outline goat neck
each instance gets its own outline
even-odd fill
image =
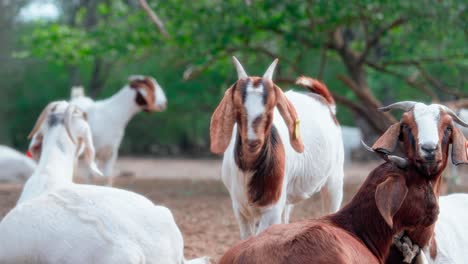
[[[397,224],[390,228],[379,212],[374,198],[378,184],[384,180],[386,174],[393,173],[401,174],[404,173],[412,174],[418,172],[414,166],[410,166],[404,171],[400,169],[392,163],[388,162],[376,168],[367,178],[351,201],[337,213],[326,217],[333,223],[354,235],[363,242],[372,253],[383,263],[387,257],[395,235],[401,232],[401,228]]]
[[[135,99],[136,94],[135,90],[126,85],[118,92],[109,98],[101,101],[101,107],[102,105],[104,110],[101,112],[106,116],[106,120],[111,121],[116,126],[121,127],[125,127],[126,125],[135,114],[141,111],[141,107],[136,104]]]
[[[407,230],[405,235],[409,237],[413,244],[417,245],[421,248],[428,245],[432,242],[432,243],[436,243],[434,239],[432,239],[434,234],[435,224],[428,227],[421,226],[416,228],[412,230]],[[388,256],[385,262],[387,264],[404,264],[403,261],[404,257],[402,253],[395,245],[391,245],[390,251]],[[435,175],[436,183],[434,186],[434,191],[438,198],[440,194],[442,182],[442,170],[439,174]],[[431,247],[431,257],[435,258],[437,254],[436,247]]]
[[[249,151],[247,146],[243,145],[240,134],[237,136],[235,148],[235,161],[238,167],[245,173],[252,173],[248,186],[248,195],[250,203],[260,206],[266,206],[278,201],[281,195],[282,185],[284,176],[285,162],[285,150],[275,126],[272,126],[270,133],[266,135],[264,144],[258,153],[254,154]]]
[[[74,168],[74,163],[76,156],[77,149],[75,144],[73,144],[66,132],[64,126],[60,125],[55,127],[50,128],[44,136],[40,159],[37,168],[26,184],[21,195],[19,202],[20,203],[35,197],[43,193],[59,187],[68,185],[72,183]]]

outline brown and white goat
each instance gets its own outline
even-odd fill
[[[448,161],[449,149],[450,143],[452,146],[452,161],[455,165],[464,164],[468,164],[468,146],[465,137],[455,124],[464,126],[468,126],[468,124],[463,121],[450,109],[445,106],[437,104],[426,105],[421,103],[406,101],[393,104],[381,109],[387,111],[394,109],[400,109],[405,111],[401,118],[400,122],[392,125],[373,147],[374,151],[387,155],[393,153],[399,141],[403,141],[403,146],[407,161],[415,166],[419,173],[427,178],[435,181],[434,189],[437,196],[440,194],[440,189],[442,178],[442,172],[446,168]],[[423,247],[429,245],[434,233],[434,224],[428,227],[424,226],[420,226],[408,231],[406,235],[410,238],[413,243]],[[393,245],[387,263],[403,263],[404,258],[397,248]],[[430,253],[434,259],[437,253],[433,251]],[[436,241],[432,238],[432,242]],[[431,246],[435,249],[434,245]]]
[[[71,102],[81,108],[87,115],[96,149],[96,157],[99,167],[108,179],[108,185],[112,185],[114,175],[113,170],[118,156],[118,152],[120,145],[125,133],[125,129],[128,123],[134,115],[141,111],[150,112],[160,112],[165,110],[167,106],[167,101],[165,93],[154,78],[149,76],[134,75],[129,77],[129,82],[119,91],[109,98],[102,100],[94,101],[90,98],[85,96],[81,88],[73,88],[72,93]]]
[[[371,172],[353,199],[343,208],[336,213],[317,219],[313,219],[289,224],[273,225],[255,237],[242,241],[229,250],[218,263],[223,264],[232,264],[236,263],[249,264],[267,263],[271,264],[304,263],[329,264],[363,264],[384,263],[395,235],[402,231],[417,226],[431,226],[437,218],[438,212],[437,200],[433,190],[434,180],[423,177],[415,166],[406,166],[403,170],[391,162],[386,162]]]
[[[335,212],[339,209],[342,199],[343,170],[344,156],[341,131],[334,114],[334,101],[325,85],[311,78],[304,77],[298,78],[298,84],[308,88],[312,93],[308,94],[289,91],[285,93],[271,80],[277,61],[273,62],[262,77],[249,77],[235,57],[234,62],[238,75],[238,81],[227,90],[224,97],[213,114],[210,127],[211,151],[217,154],[224,154],[222,170],[222,180],[230,193],[234,212],[240,227],[241,239],[256,234],[273,224],[288,223],[293,204],[308,198],[322,189],[323,199],[329,202],[325,205],[329,211]]]

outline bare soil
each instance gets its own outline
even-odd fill
[[[126,158],[119,160],[117,167],[121,176],[115,179],[114,186],[120,188],[131,190],[142,194],[157,204],[167,206],[173,213],[177,223],[183,234],[185,242],[185,255],[187,259],[203,256],[210,256],[214,262],[230,247],[239,241],[239,234],[238,227],[231,209],[231,202],[226,189],[220,180],[220,161],[214,160],[205,161],[195,160],[159,160]],[[356,163],[346,169],[344,203],[348,202],[355,193],[363,180],[367,175],[377,164],[373,163],[360,164]],[[292,215],[292,221],[321,216],[321,201],[317,195],[310,199],[297,205],[294,209]],[[0,219],[16,204],[22,185],[2,184],[0,188]],[[456,191],[468,191],[468,188],[457,187]],[[98,184],[102,184],[105,179],[98,179]]]

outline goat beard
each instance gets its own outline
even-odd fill
[[[419,170],[426,175],[430,177],[438,175],[440,171],[440,162],[433,161],[435,162],[427,162],[423,163],[419,166]]]

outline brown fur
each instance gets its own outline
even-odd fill
[[[331,93],[325,84],[317,80],[310,77],[302,76],[301,75],[296,82],[297,84],[302,86],[310,91],[323,97],[329,105],[336,105],[335,101]],[[313,85],[304,85],[306,84],[300,81],[301,79],[305,80],[311,83]]]
[[[251,77],[239,80],[228,89],[212,116],[210,127],[211,152],[222,155],[230,143],[234,124],[237,124],[238,135],[236,139],[235,158],[237,166],[244,172],[249,172],[253,174],[248,185],[248,198],[250,203],[257,206],[266,206],[277,202],[281,194],[285,167],[285,157],[284,144],[273,125],[273,116],[274,108],[277,107],[289,131],[289,141],[292,147],[298,152],[303,152],[304,146],[300,137],[295,132],[298,116],[294,107],[279,87],[269,80],[258,77]],[[254,120],[253,128],[258,140],[253,141],[247,139],[247,113],[244,105],[246,89],[250,82],[255,87],[263,85],[264,95],[263,102],[265,106],[265,113]]]
[[[314,220],[308,220],[291,224],[284,224],[271,226],[259,235],[240,242],[228,251],[220,260],[219,264],[283,263],[369,263],[382,263],[387,256],[394,235],[404,229],[419,225],[424,225],[428,226],[436,220],[438,212],[437,202],[431,185],[431,181],[420,175],[416,168],[411,167],[404,171],[389,163],[385,163],[375,169],[368,177],[352,200],[343,208],[335,214],[330,215]],[[391,228],[379,211],[376,196],[387,197],[386,201],[393,207],[402,199],[402,193],[391,188],[382,188],[383,185],[394,183],[398,186],[403,186],[407,194],[403,199],[399,208],[394,214]]]
[[[255,160],[245,160],[247,155],[243,153],[242,141],[239,135],[236,141],[235,156],[235,160],[238,167],[243,171],[248,172],[252,172],[253,174],[248,185],[248,197],[250,204],[258,206],[265,206],[276,203],[280,197],[281,193],[284,175],[285,161],[285,156],[284,147],[278,134],[275,127],[272,127],[270,136],[268,135],[267,139],[260,153]]]
[[[439,128],[439,135],[440,141],[438,145],[438,149],[435,156],[435,162],[428,162],[418,155],[417,147],[419,142],[417,137],[418,133],[417,126],[412,112],[406,112],[402,117],[401,122],[393,125],[384,135],[391,130],[396,129],[393,127],[401,127],[401,132],[397,133],[392,133],[394,137],[393,139],[397,138],[403,141],[404,151],[408,160],[414,164],[422,175],[434,181],[434,192],[439,197],[442,180],[442,172],[446,167],[448,162],[449,148],[450,143],[453,146],[452,155],[457,157],[466,158],[463,147],[466,141],[465,137],[460,137],[461,132],[457,128],[453,126],[452,118],[447,114],[441,112],[440,120],[438,124]],[[433,236],[435,225],[427,226],[419,226],[411,230],[406,233],[412,241],[414,243],[421,247],[428,245],[432,240],[434,245],[436,242]],[[403,263],[403,256],[393,245],[386,263]],[[434,259],[437,253],[435,248],[431,248],[431,258],[434,253]],[[374,149],[378,151],[374,144]],[[390,141],[392,140],[389,136]]]
[[[155,87],[153,82],[147,77],[143,78],[145,79],[138,79],[132,80],[129,84],[131,88],[136,90],[141,89],[147,90],[146,91],[146,96],[144,96],[140,93],[137,93],[136,97],[135,98],[135,102],[147,112],[157,111],[158,109],[155,103],[156,101],[155,95],[155,91],[156,87]]]
[[[312,95],[317,95],[313,97],[328,106],[330,110],[330,115],[334,121],[335,125],[339,125],[339,122],[336,116],[333,112],[331,107],[336,105],[334,98],[325,84],[317,80],[310,77],[302,76],[297,79],[296,83],[301,86],[307,89],[313,93]],[[313,85],[306,85],[306,83],[310,83]]]
[[[430,245],[430,257],[433,259],[435,259],[437,255],[437,244],[435,239],[432,239]]]

